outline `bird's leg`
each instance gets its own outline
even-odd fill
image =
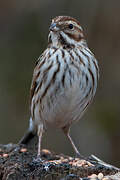
[[[41,144],[42,136],[44,129],[43,128],[43,124],[40,124],[38,127],[38,132],[37,130],[38,138],[38,152],[37,157],[40,158],[41,152]]]
[[[63,131],[65,135],[66,135],[70,142],[76,154],[76,156],[82,159],[84,159],[84,158],[80,153],[74,143],[69,133],[70,131],[70,126],[64,126],[66,127],[62,128]]]
[[[37,165],[38,165],[42,162],[44,161],[41,159],[41,143],[43,131],[44,131],[43,124],[39,124],[37,128],[38,142],[38,148],[37,157],[34,159],[33,160],[32,164],[33,163]]]

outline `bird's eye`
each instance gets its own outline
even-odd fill
[[[73,24],[69,24],[69,29],[73,29]]]

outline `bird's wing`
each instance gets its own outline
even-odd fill
[[[32,100],[32,99],[34,95],[35,89],[36,91],[37,83],[36,81],[39,75],[40,71],[39,70],[39,66],[38,68],[39,63],[42,59],[42,55],[41,55],[36,62],[34,70],[33,75],[31,86],[30,91],[30,105]]]

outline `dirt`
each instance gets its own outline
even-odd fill
[[[35,149],[29,148],[26,146],[19,145],[13,144],[9,144],[7,145],[0,145],[0,180],[72,180],[120,180],[120,178],[119,169],[111,165],[105,163],[99,159],[93,160],[92,158],[94,157],[89,157],[88,159],[84,160],[77,158],[66,156],[62,154],[58,155],[45,149],[43,150],[42,151],[41,158],[37,158],[37,155]]]

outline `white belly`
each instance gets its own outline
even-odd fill
[[[79,120],[83,114],[86,106],[91,99],[91,94],[85,98],[85,92],[81,90],[80,91],[80,87],[76,85],[77,86],[73,86],[73,88],[69,89],[60,90],[58,93],[54,94],[51,97],[49,94],[43,99],[42,103],[37,105],[35,109],[35,124],[37,125],[42,122],[45,126],[50,125],[60,128],[65,126],[66,125]]]

